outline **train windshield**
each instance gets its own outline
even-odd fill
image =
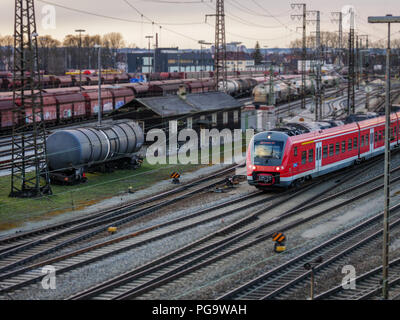
[[[254,144],[254,165],[266,165],[273,166],[280,165],[282,160],[283,154],[283,150],[284,142],[280,141],[273,141],[267,140],[269,141],[256,141]]]

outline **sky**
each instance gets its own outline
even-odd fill
[[[214,41],[215,17],[208,17],[205,24],[205,15],[215,13],[215,0],[35,0],[36,8],[36,17],[39,35],[50,35],[60,40],[77,29],[84,29],[89,34],[105,34],[111,32],[120,32],[128,44],[134,44],[140,47],[147,47],[145,36],[159,34],[159,45],[163,47],[199,48],[198,40]],[[281,0],[225,0],[226,37],[227,42],[239,41],[248,47],[254,47],[257,39],[262,47],[287,47],[291,41],[301,36],[301,30],[296,28],[301,26],[301,21],[291,19],[291,14],[300,14],[300,10],[291,8],[291,1]],[[399,0],[356,0],[348,1],[315,0],[311,1],[299,1],[307,4],[307,10],[321,10],[321,31],[338,31],[338,24],[333,22],[331,12],[340,11],[347,5],[354,5],[356,12],[356,26],[360,34],[369,34],[371,41],[385,39],[387,27],[380,25],[370,25],[367,21],[368,16],[392,14],[400,15]],[[12,34],[14,22],[14,6],[15,0],[0,0],[0,35]],[[310,32],[315,30],[315,25],[310,22],[307,27]],[[399,36],[400,25],[393,27],[393,32]]]

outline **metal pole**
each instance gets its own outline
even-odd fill
[[[314,270],[312,267],[311,272],[311,277],[310,292],[310,300],[314,300]]]
[[[82,70],[81,57],[82,39],[82,32],[85,32],[85,30],[81,29],[77,29],[79,30],[75,30],[75,32],[79,33],[79,54],[78,52],[79,60],[79,85],[81,91],[82,89]]]
[[[384,216],[384,228],[383,251],[383,299],[388,299],[389,297],[388,277],[389,261],[389,221],[390,193],[390,168],[391,170],[390,161],[390,110],[390,89],[391,85],[390,80],[390,56],[391,52],[390,43],[390,37],[391,25],[392,24],[388,23],[388,44],[386,62],[386,94],[385,113],[386,117],[385,134],[385,162],[384,185],[384,195],[385,199]]]
[[[101,44],[98,49],[99,49],[98,54],[98,104],[99,108],[98,115],[98,124],[99,128],[101,126],[102,118],[102,114],[101,91],[101,86],[102,80],[101,82],[102,77],[102,73],[101,54]]]

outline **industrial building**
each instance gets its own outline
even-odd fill
[[[213,71],[214,60],[211,52],[207,50],[199,51],[181,51],[177,48],[159,48],[157,49],[148,51],[143,50],[127,54],[128,72],[133,73],[171,72],[190,72]]]

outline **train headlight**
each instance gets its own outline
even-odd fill
[[[280,167],[277,167],[276,170],[279,171],[280,171]]]

